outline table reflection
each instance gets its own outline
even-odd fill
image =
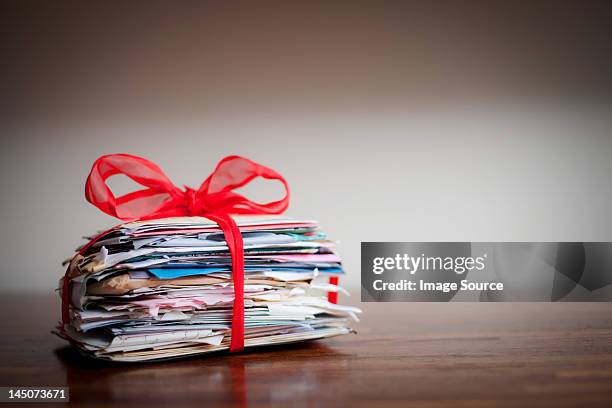
[[[205,406],[231,406],[244,407],[252,403],[276,404],[285,403],[299,406],[301,401],[310,401],[322,385],[321,373],[316,369],[324,360],[334,359],[338,365],[350,357],[318,342],[313,343],[261,348],[234,355],[221,354],[196,357],[185,360],[178,360],[155,363],[129,364],[120,364],[94,360],[81,356],[74,348],[66,347],[56,349],[55,353],[65,370],[66,383],[70,388],[70,402],[111,402],[129,405],[165,405],[195,403]]]

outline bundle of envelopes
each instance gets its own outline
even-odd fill
[[[182,217],[133,222],[120,225],[95,238],[95,242],[69,260],[68,274],[70,293],[70,324],[59,326],[57,333],[89,356],[117,361],[141,361],[181,357],[228,349],[231,335],[232,309],[234,297],[231,258],[223,233],[215,223],[203,217]],[[329,303],[325,294],[344,290],[327,282],[327,277],[343,273],[341,261],[333,249],[334,245],[320,230],[316,222],[275,216],[235,217],[244,240],[244,344],[246,348],[325,338],[350,333],[349,321],[355,318],[360,309]]]

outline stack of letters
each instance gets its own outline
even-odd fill
[[[215,223],[203,217],[185,217],[160,219],[122,224],[97,237],[94,243],[69,260],[68,272],[70,301],[70,323],[58,327],[57,333],[90,356],[117,361],[141,361],[180,357],[228,349],[231,335],[232,309],[234,294],[231,259],[223,233]],[[333,245],[320,230],[316,222],[275,216],[235,217],[243,237],[244,245],[244,344],[246,348],[324,338],[349,333],[348,321],[360,310],[327,302],[326,293],[341,291],[338,286],[328,283],[327,278],[343,273],[340,259],[333,250]]]

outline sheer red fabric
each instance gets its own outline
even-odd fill
[[[126,154],[113,154],[100,157],[94,163],[86,183],[85,192],[87,200],[109,215],[125,220],[143,220],[176,216],[203,215],[212,213],[221,214],[280,214],[289,206],[289,187],[285,179],[274,170],[239,156],[229,156],[220,161],[213,172],[196,191],[190,188],[183,190],[173,184],[157,165],[143,158]],[[285,189],[285,196],[280,200],[268,203],[257,203],[233,191],[246,185],[256,177],[280,181]],[[119,174],[123,174],[146,188],[116,198],[105,181],[110,177]]]
[[[104,212],[125,221],[144,220],[177,216],[203,216],[217,223],[223,231],[232,258],[232,276],[234,284],[234,298],[230,352],[241,351],[244,347],[244,256],[242,236],[231,214],[281,214],[289,205],[289,187],[285,179],[276,171],[240,156],[228,156],[220,161],[213,172],[197,190],[186,187],[184,191],[174,185],[157,165],[143,158],[127,154],[113,154],[100,157],[94,163],[86,182],[85,193],[87,200]],[[233,191],[247,184],[257,177],[281,181],[286,192],[282,199],[267,203],[257,203]],[[121,173],[146,188],[116,198],[106,183],[107,178]],[[64,324],[69,323],[69,308],[70,300],[68,276],[65,276],[62,294],[62,320]]]

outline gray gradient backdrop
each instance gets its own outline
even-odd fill
[[[337,238],[350,276],[346,281],[358,298],[361,241],[612,241],[612,154],[611,15],[605,2],[392,2],[388,1],[356,2],[42,2],[2,1],[1,181],[1,288],[5,291],[52,291],[62,271],[60,263],[79,244],[81,235],[113,225],[114,221],[84,201],[83,184],[92,162],[101,154],[121,152],[143,155],[158,163],[177,184],[198,185],[223,155],[242,154],[284,173],[293,188],[290,215],[318,219],[333,238]],[[256,191],[260,198],[271,196],[275,190],[266,187]],[[115,182],[119,191],[129,186]]]

